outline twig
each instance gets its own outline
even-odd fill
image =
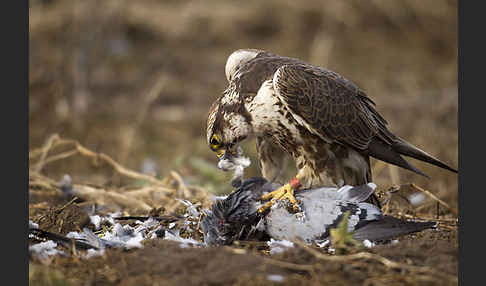
[[[385,192],[387,197],[385,199],[383,203],[382,201],[382,205],[384,205],[382,209],[384,214],[388,214],[389,208],[389,204],[392,198],[393,194],[394,193],[400,190],[400,186],[396,185],[393,185]]]
[[[457,223],[459,219],[455,218],[440,218],[438,219],[434,217],[417,217],[407,214],[399,213],[400,216],[411,219],[416,220],[430,221],[445,222],[453,222]]]
[[[106,154],[102,153],[96,153],[84,147],[76,141],[75,145],[77,149],[81,154],[89,157],[102,159],[104,161],[114,168],[118,172],[121,174],[134,179],[138,179],[145,180],[158,185],[163,185],[163,183],[159,180],[154,177],[143,174],[126,168],[118,163]]]
[[[29,184],[29,188],[36,187],[37,187],[45,189],[52,189],[54,185],[47,183],[49,182],[39,181],[30,181]]]
[[[34,171],[36,172],[40,172],[44,165],[44,161],[49,151],[52,147],[55,141],[59,140],[59,136],[58,134],[54,134],[49,137],[44,145],[38,154],[40,154],[40,158],[35,167],[34,166]]]
[[[32,182],[44,182],[52,186],[59,187],[57,182],[52,179],[45,176],[37,172],[29,170],[29,184]]]
[[[68,151],[55,155],[49,157],[44,160],[44,165],[48,165],[47,164],[55,161],[64,159],[72,156],[78,154],[78,151],[76,150],[72,150]]]
[[[436,204],[439,202],[430,201],[426,201],[428,202],[425,202],[419,206],[416,207],[415,210],[416,211],[418,212],[426,208],[431,206],[432,204]]]
[[[60,138],[58,134],[54,134],[50,136],[53,137],[58,137],[53,139],[55,143],[55,147],[59,147],[63,145],[72,145],[72,140],[66,140],[60,141],[59,142]],[[33,160],[38,157],[43,153],[43,148],[45,147],[40,147],[42,148],[39,148],[29,151],[29,160]],[[47,142],[49,140],[48,138]]]
[[[117,192],[107,191],[103,189],[99,189],[92,187],[84,185],[74,185],[73,188],[75,195],[87,201],[92,201],[97,203],[101,205],[107,205],[108,203],[112,203],[118,206],[126,207],[130,208],[137,209],[148,212],[153,207],[144,202]]]
[[[182,189],[183,193],[183,195],[185,198],[189,198],[191,195],[191,193],[184,182],[181,176],[175,171],[171,171],[170,174],[177,182],[180,189]]]
[[[78,197],[75,197],[73,198],[67,203],[61,207],[55,210],[57,211],[54,211],[58,214],[60,213],[66,208],[71,205],[77,200],[78,200]]]
[[[175,193],[175,189],[166,188],[158,186],[152,186],[148,187],[143,187],[142,189],[130,190],[126,190],[122,192],[120,192],[127,196],[138,200],[147,201],[153,201],[160,200],[163,198],[167,198],[169,193]]]
[[[32,151],[32,157],[38,156],[40,154],[41,156],[33,172],[39,172],[45,164],[45,157],[48,151],[51,149],[61,145],[73,145],[76,151],[80,153],[81,155],[97,159],[100,159],[105,162],[113,168],[119,173],[130,178],[148,181],[154,184],[163,186],[165,184],[163,182],[152,176],[146,175],[126,168],[117,162],[109,156],[103,153],[97,153],[81,145],[78,141],[67,139],[61,139],[57,134],[53,134],[48,140],[44,146],[41,150],[42,152],[36,150]],[[62,156],[66,156],[72,153],[62,153]],[[51,157],[50,162],[54,161]],[[57,155],[61,157],[61,154]]]

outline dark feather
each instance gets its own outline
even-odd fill
[[[457,173],[458,171],[423,151],[403,140],[399,139],[393,146],[393,149],[397,152],[403,155],[411,157],[434,165],[448,170]]]
[[[372,184],[368,184],[352,187],[350,185],[350,189],[345,192],[341,191],[342,192],[338,192],[336,199],[357,203],[366,201],[374,192],[376,185],[373,187],[371,186],[375,184],[370,183]]]
[[[201,226],[204,236],[205,243],[209,245],[214,245],[231,244],[234,240],[245,239],[264,236],[265,234],[254,230],[254,226],[258,223],[259,219],[257,209],[257,203],[264,191],[268,191],[272,189],[272,185],[262,178],[254,177],[256,178],[250,178],[242,182],[240,186],[226,198],[215,202],[211,209],[201,221]]]
[[[392,146],[385,144],[378,140],[373,140],[369,145],[368,150],[368,154],[373,157],[391,164],[396,165],[409,170],[426,177],[430,178],[407,161],[401,157],[399,153],[394,150]]]
[[[282,65],[278,70],[274,79],[274,85],[278,94],[288,105],[290,109],[309,123],[318,133],[323,134],[336,142],[361,150],[366,150],[370,141],[379,133],[379,129],[385,127],[386,123],[374,109],[371,100],[351,82],[335,73],[319,67],[303,63]],[[318,106],[322,106],[317,118],[315,109]],[[387,143],[392,143],[391,138],[384,137]],[[308,101],[310,104],[301,104]],[[322,121],[317,119],[326,118]]]
[[[354,231],[353,236],[355,239],[362,240],[366,239],[372,241],[388,240],[399,236],[417,232],[427,229],[436,227],[436,222],[418,222],[406,221],[402,220],[389,216],[384,216],[382,219],[370,222]]]

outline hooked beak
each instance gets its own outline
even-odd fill
[[[231,150],[229,146],[224,147],[226,148],[222,148],[216,151],[217,152],[217,156],[221,162],[222,159],[223,160],[231,160],[237,153],[236,151],[232,150]]]
[[[216,156],[221,160],[224,156],[226,152],[226,149],[222,148],[221,149],[214,151],[216,152]]]

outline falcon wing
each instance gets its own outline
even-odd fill
[[[386,127],[387,121],[374,109],[374,102],[361,90],[352,83],[336,73],[323,68],[304,63],[282,65],[275,73],[273,79],[273,85],[276,93],[293,114],[295,119],[312,133],[321,137],[323,140],[354,148],[370,156],[415,172],[420,175],[427,176],[399,155],[403,154],[457,172],[437,159],[392,134]]]
[[[368,97],[351,82],[337,74],[322,68],[306,64],[293,64],[280,67],[276,72],[273,79],[274,88],[278,95],[291,111],[302,118],[307,128],[313,133],[328,141],[353,147],[359,150],[367,150],[372,139],[378,135],[386,144],[392,144],[394,137],[386,128],[387,122],[375,111],[373,101]]]

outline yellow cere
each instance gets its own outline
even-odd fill
[[[223,156],[225,153],[225,149],[220,149],[215,152],[217,152],[217,156],[218,158]]]

